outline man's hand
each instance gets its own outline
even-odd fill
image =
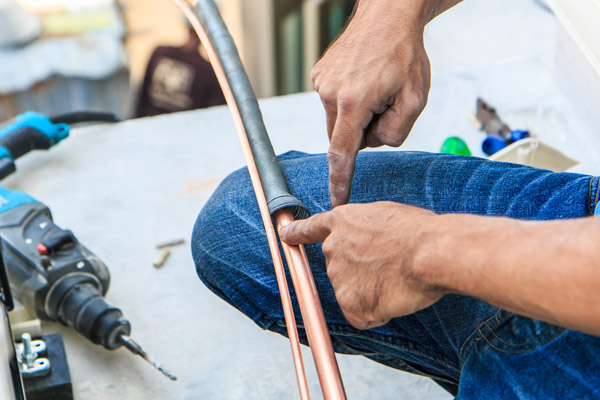
[[[430,66],[423,42],[423,28],[435,12],[430,9],[439,2],[431,1],[372,0],[359,2],[354,16],[343,33],[330,47],[312,71],[312,79],[325,107],[330,145],[328,154],[331,200],[334,207],[348,202],[355,165],[355,158],[359,150],[366,147],[378,147],[383,145],[400,146],[406,139],[413,125],[425,106],[430,86]]]
[[[426,210],[390,202],[346,205],[327,212],[318,214],[306,220],[295,222],[280,230],[281,239],[290,244],[302,244],[322,242],[327,264],[327,272],[344,315],[351,324],[361,330],[384,324],[392,318],[415,312],[432,304],[443,296],[443,290],[424,283],[421,277],[421,261],[428,256],[423,251],[426,238],[423,228],[436,214]]]
[[[600,236],[600,218],[591,218],[536,222],[462,214],[438,215],[426,210],[389,202],[376,203],[344,205],[280,229],[281,239],[289,244],[323,243],[327,272],[344,315],[353,326],[364,329],[383,324],[391,319],[412,313],[429,306],[446,294],[452,293],[475,297],[503,309],[535,319],[600,336],[600,277],[599,270],[600,248],[597,243]]]

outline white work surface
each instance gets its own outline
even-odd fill
[[[278,335],[262,331],[248,319],[208,291],[196,276],[188,244],[196,215],[223,176],[243,165],[241,150],[227,108],[216,108],[78,129],[72,133],[72,137],[49,152],[37,152],[18,162],[18,172],[4,182],[7,187],[23,190],[50,206],[57,224],[70,229],[109,266],[112,277],[107,299],[121,308],[133,326],[132,337],[180,378],[172,383],[139,358],[122,349],[112,352],[93,345],[71,330],[51,323],[44,323],[45,333],[61,332],[65,342],[76,399],[276,399],[299,398],[288,341]],[[544,140],[582,162],[577,171],[598,173],[598,145],[585,142],[593,136],[557,91],[552,74],[556,36],[555,18],[531,0],[468,1],[430,25],[426,39],[433,67],[433,82],[429,103],[406,144],[406,148],[437,152],[446,136],[461,135],[477,156],[483,135],[470,124],[465,114],[474,111],[476,96],[484,96],[513,128],[530,128]],[[277,153],[293,149],[311,152],[327,151],[324,116],[317,94],[310,93],[261,101],[263,114]],[[430,381],[390,369],[358,357],[339,356],[339,362],[349,399],[449,399],[449,395]],[[188,240],[187,245],[175,248],[163,269],[152,268],[156,243],[182,237]],[[313,398],[321,398],[309,351],[304,351]]]

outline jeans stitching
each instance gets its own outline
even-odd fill
[[[590,215],[594,215],[600,195],[600,184],[596,181],[600,180],[600,177],[591,177],[588,187],[588,203],[587,207]]]
[[[550,330],[547,331],[543,334],[536,337],[537,340],[541,342],[536,345],[536,346],[529,348],[513,351],[502,349],[494,345],[488,338],[490,333],[497,337],[494,331],[491,330],[487,332],[487,334],[482,335],[482,339],[491,347],[496,350],[502,353],[509,354],[522,354],[527,352],[531,352],[535,350],[548,344],[548,343],[564,333],[567,330],[563,329],[559,329],[558,331]],[[545,338],[549,336],[548,340]],[[504,343],[506,342],[500,341]]]
[[[596,192],[594,204],[594,213],[595,211],[595,207],[596,209],[597,205],[600,195],[600,186],[597,181],[596,184]],[[597,179],[596,177],[593,179]]]
[[[480,328],[484,325],[489,326],[488,324],[491,320],[495,320],[497,325],[509,318],[507,317],[500,319],[498,316],[501,310],[499,310],[491,316],[476,328],[465,340],[459,351],[459,358],[461,365],[462,370],[462,360],[466,360],[470,355],[475,348],[477,342],[482,339],[483,333]],[[471,340],[474,338],[476,340]]]
[[[588,199],[587,206],[589,214],[592,215],[594,214],[591,207],[592,203],[592,194],[593,182],[594,178],[592,177],[589,182],[588,189]]]
[[[501,343],[510,347],[521,347],[532,343],[532,341],[515,345],[502,340],[498,335],[496,331],[502,324],[514,316],[514,315],[505,311],[500,309],[496,313],[495,315],[479,325],[474,333],[479,335],[469,345],[468,353],[461,354],[461,360],[465,359],[465,361],[475,348],[475,344],[483,339],[490,347],[500,352],[510,354],[520,354],[532,351],[547,344],[554,339],[564,333],[566,329],[558,327],[548,329],[543,334],[535,336],[535,340],[542,341],[533,348],[523,349],[516,351],[503,350],[491,342],[489,336],[492,335]],[[466,343],[472,338],[473,334],[464,342]],[[499,318],[500,313],[506,314]],[[481,330],[485,327],[485,331]],[[466,347],[467,343],[463,346]]]
[[[433,374],[425,372],[413,366],[406,361],[398,357],[390,356],[386,354],[380,353],[372,353],[379,358],[386,359],[395,362],[400,362],[403,368],[396,368],[399,370],[410,373],[436,380],[446,382],[452,384],[458,384],[457,381],[447,377]],[[371,358],[365,355],[364,357],[366,357],[376,362],[378,362],[375,358]]]
[[[485,326],[489,330],[487,336],[493,335],[495,339],[506,346],[511,347],[519,347],[528,346],[546,336],[556,330],[551,328],[540,335],[534,336],[531,340],[521,343],[510,343],[504,340],[497,334],[495,330],[486,323]],[[558,329],[559,332],[561,332],[565,329],[559,328]]]

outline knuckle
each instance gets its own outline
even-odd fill
[[[345,318],[352,326],[360,330],[364,330],[368,328],[368,322],[363,321],[359,318],[352,314],[343,310],[342,309]]]
[[[327,155],[328,161],[330,166],[329,183],[335,185],[347,185],[351,179],[354,172],[354,159],[351,155],[335,150],[330,150]]]
[[[358,102],[358,95],[353,91],[346,89],[342,90],[338,93],[337,100],[339,112],[342,114],[349,111],[353,110],[356,106]]]
[[[390,132],[386,134],[382,141],[387,145],[391,146],[392,147],[397,147],[401,146],[404,142],[405,140],[404,129],[402,129],[398,132]]]
[[[327,154],[327,157],[330,167],[334,168],[340,176],[338,177],[345,177],[353,171],[348,171],[353,169],[353,165],[354,159],[351,154],[346,151],[335,148],[330,148]]]
[[[393,122],[388,122],[384,124],[380,123],[373,132],[374,139],[370,140],[373,142],[379,142],[382,144],[394,147],[400,146],[404,141],[406,137],[405,132],[407,130],[403,123],[401,119],[395,117]]]
[[[311,70],[310,76],[312,81],[315,85],[317,80],[321,74],[320,62],[316,64]]]
[[[341,151],[336,149],[330,148],[327,154],[327,158],[330,165],[336,166],[340,166],[346,163],[347,154],[346,154]]]
[[[334,86],[328,83],[322,83],[324,84],[319,84],[316,88],[321,98],[324,103],[330,103],[335,102],[336,95],[336,91]]]
[[[368,329],[370,325],[370,321],[366,320],[361,314],[350,308],[340,303],[340,307],[344,316],[349,323],[356,328],[362,330]]]
[[[352,211],[355,205],[351,204],[345,204],[334,208],[333,210],[329,211],[332,222],[332,227],[337,221],[338,225],[342,224],[347,222],[348,216]]]
[[[411,95],[406,98],[404,106],[405,112],[412,118],[416,119],[420,115],[424,108],[427,102],[427,97],[424,93],[418,92],[411,93]]]
[[[306,222],[301,225],[301,229],[300,234],[305,237],[310,235],[312,231],[313,224],[313,220],[307,220]]]
[[[329,276],[332,281],[332,285],[334,289],[336,299],[338,303],[342,309],[347,311],[351,309],[352,302],[351,296],[348,290],[340,284],[336,284],[337,281]]]
[[[288,225],[283,232],[280,229],[279,233],[280,239],[286,242],[293,240],[294,236],[294,227],[290,225]]]
[[[335,292],[337,287],[339,290],[338,286],[337,275],[337,269],[334,263],[333,262],[329,262],[327,266],[327,274],[330,281]]]
[[[330,240],[326,240],[322,245],[322,251],[323,253],[326,257],[327,259],[331,254],[332,249],[333,251],[333,247]]]
[[[342,211],[340,211],[346,207],[346,205],[342,205],[344,206],[337,207],[330,211],[329,212],[330,217],[332,221],[339,219],[340,215]]]

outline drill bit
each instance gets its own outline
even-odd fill
[[[173,381],[177,380],[177,378],[167,370],[158,362],[151,356],[144,351],[141,346],[128,336],[123,334],[119,335],[119,341],[129,350],[133,353],[140,356],[157,369],[164,375]]]

